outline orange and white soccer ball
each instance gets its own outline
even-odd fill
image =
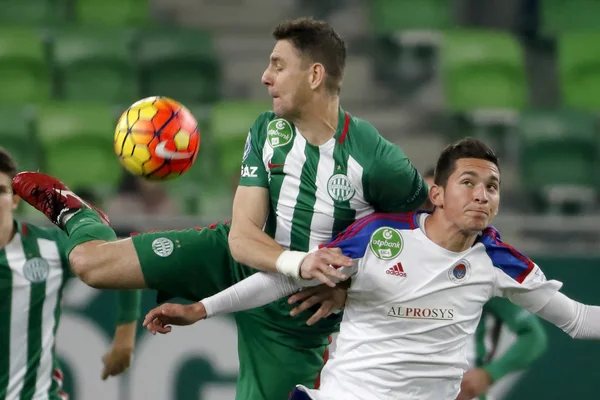
[[[200,134],[197,121],[187,108],[173,99],[157,96],[139,100],[128,108],[119,119],[114,136],[114,149],[123,167],[132,174],[151,180],[168,180],[178,177],[190,169],[198,154],[200,143]]]

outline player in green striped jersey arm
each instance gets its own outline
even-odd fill
[[[534,315],[503,298],[495,297],[488,301],[483,308],[481,319],[468,347],[468,362],[471,367],[464,375],[458,400],[470,400],[476,398],[483,400],[493,400],[492,396],[486,394],[496,383],[509,374],[527,369],[536,360],[542,355],[547,346],[547,336],[538,318]],[[500,335],[503,325],[516,335],[516,339],[508,349],[502,354],[497,354]],[[433,168],[425,171],[424,178],[428,186],[433,186],[435,172]],[[429,200],[422,208],[432,210],[433,206]]]
[[[64,285],[72,275],[65,250],[67,237],[61,230],[54,228],[44,228],[15,220],[13,214],[19,199],[12,191],[11,181],[17,171],[14,161],[8,153],[0,148],[0,383],[0,399],[38,400],[42,399],[53,400],[69,398],[61,389],[62,377],[54,351],[55,337],[61,312],[60,307]],[[120,373],[128,368],[135,340],[136,322],[139,316],[139,299],[133,292],[121,292],[118,315],[118,323],[112,348],[104,357],[105,366],[103,378]]]
[[[345,42],[324,22],[303,19],[280,24],[274,29],[275,46],[262,80],[273,99],[273,111],[260,114],[250,129],[242,158],[241,179],[234,201],[232,224],[216,224],[213,228],[139,234],[130,239],[118,241],[102,215],[90,209],[55,178],[36,173],[19,174],[13,181],[15,189],[27,201],[45,213],[53,222],[67,231],[72,248],[70,259],[77,274],[91,286],[125,289],[147,288],[196,301],[212,295],[255,273],[257,269],[282,272],[300,279],[313,277],[331,285],[330,275],[340,275],[328,265],[347,265],[352,261],[329,248],[306,254],[312,246],[326,242],[357,219],[375,211],[396,212],[414,210],[426,200],[428,192],[423,180],[401,149],[381,137],[374,126],[340,109],[339,97],[346,55]],[[313,387],[320,371],[331,334],[337,331],[341,317],[335,314],[310,327],[306,324],[310,311],[292,319],[289,314],[291,307],[284,299],[264,307],[236,314],[240,365],[237,392],[237,400],[280,400],[286,398],[290,389],[298,382]],[[339,293],[340,288],[331,288],[329,294]]]

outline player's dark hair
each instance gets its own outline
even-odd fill
[[[16,163],[14,159],[10,153],[4,148],[0,147],[0,172],[4,173],[12,179],[16,175],[18,171]]]
[[[432,179],[435,175],[435,167],[432,167],[428,168],[422,176],[424,177],[422,178],[427,178],[432,177]]]
[[[324,67],[326,75],[325,78],[325,86],[330,93],[340,94],[341,86],[346,58],[346,46],[343,40],[326,21],[314,20],[310,18],[302,18],[284,22],[276,26],[273,32],[273,37],[277,40],[289,40],[300,53],[312,62],[321,63]]]
[[[476,139],[468,137],[449,145],[443,150],[436,164],[434,181],[436,185],[445,187],[450,176],[455,170],[457,160],[465,158],[472,158],[486,160],[493,163],[499,168],[498,158],[490,147],[481,141]]]

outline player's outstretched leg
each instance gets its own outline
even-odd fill
[[[109,220],[103,212],[85,202],[65,185],[54,177],[36,172],[24,172],[16,175],[13,180],[13,189],[21,198],[44,214],[55,224],[67,232],[69,238],[68,251],[71,268],[78,277],[92,287],[118,289],[137,289],[146,287],[137,255],[131,239],[118,240],[114,231],[109,225]]]

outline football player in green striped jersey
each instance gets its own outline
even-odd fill
[[[55,338],[61,313],[61,300],[64,286],[72,276],[66,251],[68,239],[64,232],[55,228],[41,227],[15,219],[13,213],[18,204],[19,197],[13,194],[11,181],[17,172],[16,165],[9,153],[0,148],[0,322],[0,399],[46,399],[53,400],[69,398],[62,390],[62,376],[55,352]],[[103,379],[120,373],[128,369],[135,341],[136,322],[139,317],[139,299],[135,292],[121,290],[120,295],[117,326],[112,348],[104,357]]]
[[[262,80],[273,100],[273,110],[261,114],[250,128],[242,159],[240,183],[235,196],[231,224],[216,224],[212,228],[146,233],[118,242],[103,213],[89,207],[57,179],[38,173],[22,173],[12,180],[16,191],[68,233],[71,245],[70,260],[76,273],[91,286],[122,289],[151,288],[169,296],[198,301],[222,290],[260,270],[281,272],[299,279],[315,278],[332,287],[332,277],[344,278],[328,265],[349,265],[351,260],[328,248],[308,254],[309,249],[329,240],[359,218],[376,211],[402,212],[417,209],[427,199],[428,191],[422,178],[399,147],[384,139],[372,125],[342,109],[339,100],[346,55],[345,43],[326,22],[300,19],[279,24],[273,32],[275,44]],[[289,314],[292,307],[284,299],[262,308],[236,314],[240,363],[237,400],[279,400],[287,397],[289,388],[299,382],[314,388],[332,332],[337,332],[341,318],[334,314],[312,326],[306,324],[310,310],[292,319]]]

